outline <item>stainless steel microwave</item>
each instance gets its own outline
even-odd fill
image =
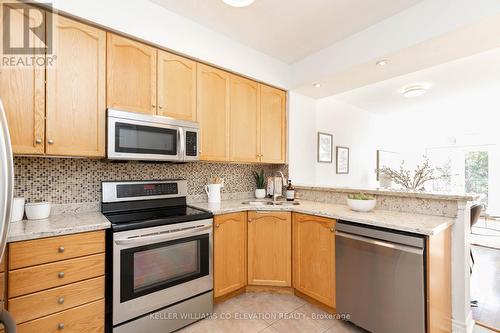
[[[107,116],[107,158],[115,160],[143,160],[160,161],[183,162],[195,161],[199,159],[198,147],[199,143],[199,125],[195,122],[179,120],[167,117],[122,111],[113,109],[108,109]]]

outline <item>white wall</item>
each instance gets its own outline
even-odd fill
[[[289,148],[289,177],[294,184],[309,185],[314,185],[316,180],[316,100],[310,98],[290,91],[289,96],[289,126],[288,130],[289,134],[288,144]]]
[[[65,12],[113,29],[139,38],[204,61],[276,86],[287,89],[289,85],[291,70],[289,65],[206,28],[188,19],[146,0],[53,0],[53,7]],[[35,0],[41,3],[47,2],[47,0]]]
[[[290,92],[290,111],[289,141],[290,145],[289,160],[290,177],[295,184],[304,185],[347,187],[372,187],[376,185],[375,175],[377,142],[377,129],[378,123],[377,116],[373,114],[338,101],[333,97],[317,100],[292,92]],[[345,146],[350,148],[350,169],[349,174],[336,174],[335,155],[333,163],[317,163],[317,135],[318,131],[332,134],[334,138],[334,156],[335,154],[335,146]]]
[[[318,100],[317,104],[316,125],[316,131],[324,132],[332,134],[334,138],[334,146],[344,146],[350,148],[350,166],[349,174],[336,174],[335,156],[334,163],[316,163],[316,179],[315,183],[319,185],[349,187],[372,187],[376,185],[376,175],[375,177],[377,141],[378,136],[377,125],[377,116],[368,112],[338,101],[333,97]]]

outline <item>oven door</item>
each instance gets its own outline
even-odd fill
[[[183,161],[182,129],[177,126],[159,123],[148,122],[137,120],[108,117],[108,134],[107,147],[108,151],[107,156],[110,159],[133,160]]]
[[[213,289],[213,273],[212,254],[213,250],[212,229],[212,219],[182,223],[158,227],[113,233],[113,326]]]

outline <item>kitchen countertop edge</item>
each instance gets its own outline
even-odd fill
[[[367,225],[430,236],[434,235],[445,229],[454,223],[454,218],[449,217],[381,210],[377,210],[367,213],[355,212],[349,209],[347,205],[332,204],[306,201],[301,201],[300,205],[292,206],[261,206],[242,204],[241,201],[224,201],[219,204],[197,203],[190,203],[191,206],[211,211],[215,215],[219,215],[247,211],[287,211],[312,215],[340,220],[344,220]],[[422,223],[418,224],[415,222],[426,218],[427,224]],[[408,224],[398,222],[403,219],[412,222]]]
[[[111,224],[104,215],[99,212],[88,212],[84,213],[69,213],[51,216],[43,220],[25,220],[14,222],[10,222],[9,229],[9,234],[7,238],[8,243],[58,236],[94,231],[103,230],[111,227]]]

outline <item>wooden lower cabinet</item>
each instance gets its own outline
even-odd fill
[[[99,333],[104,332],[104,299],[87,304],[35,320],[18,325],[17,330],[18,333],[52,333],[61,332],[84,333]]]
[[[97,332],[104,332],[105,258],[105,240],[103,231],[92,232],[11,243],[8,248],[9,255],[7,265],[8,293],[7,308],[12,314],[18,324],[18,332],[24,333],[39,332]],[[25,251],[31,247],[31,252]]]
[[[448,228],[434,235],[427,237],[427,274],[426,279],[428,291],[427,294],[427,332],[432,333],[440,333],[451,332],[452,326],[452,321],[451,314],[452,310],[451,299],[452,299],[451,290],[451,227]]]
[[[295,289],[304,294],[334,309],[335,306],[335,220],[316,216],[294,213],[293,216],[293,261],[294,271],[293,280]]]
[[[216,216],[214,219],[214,297],[221,297],[246,286],[247,276],[247,216],[246,212],[235,213]]]
[[[248,285],[263,285],[268,286],[291,287],[292,277],[291,239],[292,233],[291,212],[259,211],[248,212]]]

